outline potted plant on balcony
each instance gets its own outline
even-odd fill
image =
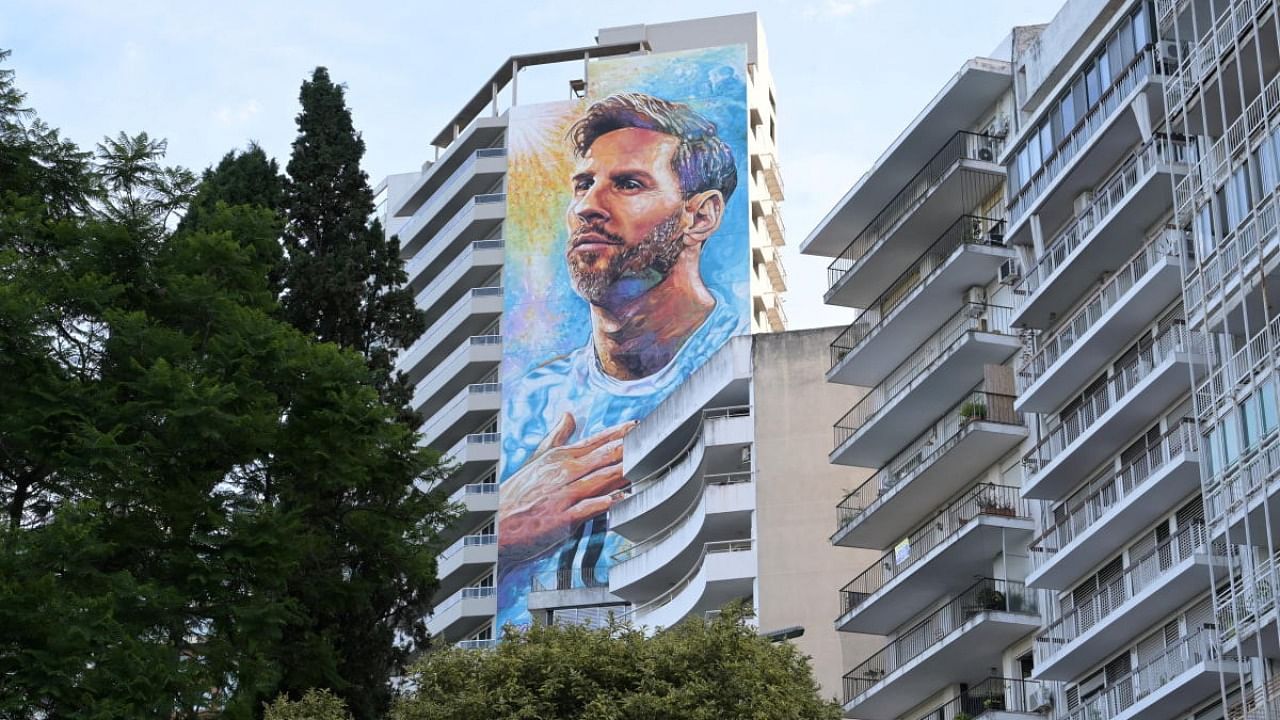
[[[1003,593],[993,587],[988,586],[977,591],[975,598],[979,607],[983,610],[1001,610],[1005,608],[1005,597]]]
[[[996,496],[984,493],[977,496],[976,501],[981,514],[1002,516],[1007,517],[1016,517],[1015,509],[1010,501],[1005,500]]]
[[[985,403],[980,401],[967,401],[960,406],[959,413],[964,424],[975,420],[984,420],[987,416],[987,407]]]
[[[1001,695],[990,695],[983,699],[983,707],[985,711],[1003,711],[1005,708],[1005,698]]]

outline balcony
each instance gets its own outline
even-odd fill
[[[1032,595],[1019,583],[1003,580],[983,579],[911,628],[901,633],[883,649],[845,675],[843,706],[845,716],[869,720],[894,720],[925,698],[945,686],[959,683],[978,684],[990,669],[1001,665],[1005,648],[1038,628],[1039,615]]]
[[[498,484],[493,482],[468,483],[454,491],[449,497],[448,502],[458,508],[460,512],[458,518],[440,532],[439,542],[451,542],[467,529],[477,527],[496,514],[498,507]]]
[[[1226,567],[1225,548],[1216,551],[1206,542],[1206,528],[1201,524],[1193,523],[1130,564],[1125,570],[1094,595],[1053,622],[1037,639],[1035,647],[1035,676],[1043,680],[1070,680],[1100,664],[1118,650],[1158,624],[1167,616],[1210,590],[1210,564]]]
[[[953,135],[901,190],[878,213],[828,266],[829,289],[825,295],[825,303],[863,308],[888,288],[891,281],[914,259],[921,255],[955,218],[998,189],[1004,178],[1004,169],[995,162],[1003,148],[1003,138],[961,131]]]
[[[1135,151],[1092,195],[1092,200],[1047,243],[1036,264],[1013,289],[1019,300],[1015,314],[1015,323],[1038,328],[1050,327],[1055,314],[1070,306],[1105,274],[1113,271],[1139,250],[1149,229],[1168,209],[1171,199],[1171,174],[1185,171],[1189,142],[1160,136]],[[1180,243],[1165,242],[1178,250]]]
[[[496,533],[478,533],[464,536],[456,541],[437,557],[437,574],[439,585],[435,597],[439,601],[448,597],[476,579],[484,571],[493,567],[497,560]]]
[[[396,363],[398,369],[406,373],[411,382],[419,382],[436,365],[468,337],[482,332],[500,316],[503,308],[502,287],[489,287],[472,288],[455,302],[451,308],[428,327],[426,331],[411,346],[400,353]]]
[[[424,287],[430,279],[451,261],[461,249],[471,242],[490,239],[500,226],[506,215],[506,196],[500,192],[476,196],[463,206],[442,226],[427,239],[421,237],[413,247],[406,245],[402,236],[402,257],[411,257],[404,265],[410,287]]]
[[[849,632],[882,633],[884,629],[898,627],[923,610],[936,599],[990,571],[992,560],[1007,546],[1017,546],[1031,537],[1034,527],[1028,504],[1019,497],[1018,488],[984,483],[969,489],[940,512],[924,521],[917,529],[841,590],[842,614],[836,622],[837,630]]]
[[[776,247],[785,245],[786,230],[778,204],[771,200],[758,200],[754,204],[756,208],[754,219],[763,225],[764,235],[770,245]]]
[[[1084,305],[1054,331],[1038,338],[1036,352],[1022,366],[1018,374],[1019,393],[1017,406],[1020,411],[1049,412],[1065,403],[1074,392],[1098,372],[1102,359],[1114,357],[1124,350],[1141,330],[1150,325],[1181,293],[1181,233],[1172,233],[1167,236],[1174,242],[1157,241],[1147,245],[1087,299]]]
[[[496,613],[496,595],[494,587],[466,587],[457,592],[443,603],[433,609],[431,614],[425,619],[426,629],[433,638],[443,638],[446,642],[466,637],[472,634],[491,621]]]
[[[1013,412],[1013,396],[975,391],[945,412],[940,420],[914,440],[878,472],[840,501],[837,507],[837,529],[831,538],[832,545],[884,549],[899,539],[919,520],[921,508],[936,508],[955,495],[979,473],[1022,442],[1028,435],[1020,414]]]
[[[1117,538],[1130,538],[1171,511],[1200,487],[1198,436],[1194,418],[1184,418],[1173,426],[1157,444],[1116,471],[1111,463],[1106,464],[1107,471],[1084,486],[1054,516],[1058,518],[1031,546],[1034,568],[1027,578],[1027,586],[1063,590],[1114,553]]]
[[[755,486],[752,476],[748,473],[719,478],[703,490],[691,505],[665,527],[652,536],[634,544],[613,556],[609,574],[609,592],[634,603],[640,603],[671,586],[694,567],[706,542],[748,539],[752,533],[752,516],[755,506]]]
[[[1100,694],[1086,699],[1075,708],[1060,711],[1060,720],[1167,720],[1219,693],[1222,675],[1232,677],[1247,673],[1248,665],[1219,655],[1212,629],[1205,627],[1183,638],[1148,663]]]
[[[879,382],[943,323],[954,306],[954,301],[972,287],[989,283],[1002,263],[1016,254],[1003,245],[1003,221],[967,215],[959,218],[877,298],[859,314],[858,318],[831,343],[831,367],[827,375],[828,381],[868,387]]]
[[[868,467],[881,467],[899,452],[924,428],[936,421],[940,414],[963,398],[983,378],[985,365],[1003,363],[1019,350],[1021,341],[1011,333],[1009,325],[1010,308],[972,303],[964,306],[943,324],[942,328],[904,360],[897,368],[834,425],[835,448],[829,456],[832,463]]]
[[[487,383],[473,383],[462,390],[447,404],[436,412],[422,425],[420,431],[424,444],[435,447],[450,447],[487,418],[493,417],[501,406],[501,384],[493,382]]]
[[[956,697],[921,716],[922,720],[1027,720],[1045,717],[1045,712],[1051,702],[1047,689],[1035,680],[990,677],[962,692]]]
[[[759,172],[772,200],[781,202],[785,196],[785,189],[781,172],[775,156],[771,153],[761,153],[752,157],[753,170]]]
[[[1264,551],[1251,551],[1247,546],[1228,546],[1228,552],[1234,554],[1233,561],[1243,557],[1250,558],[1253,562],[1240,562],[1231,577],[1229,587],[1221,587],[1215,595],[1215,617],[1218,635],[1224,652],[1243,648],[1251,655],[1273,658],[1280,654],[1280,634],[1277,627],[1276,607],[1274,587],[1276,575],[1276,556],[1266,557]]]
[[[392,214],[403,217],[415,214],[420,207],[438,192],[439,187],[457,174],[457,168],[473,160],[477,149],[503,150],[489,147],[500,142],[507,125],[506,117],[484,118],[475,119],[433,162],[424,166],[421,174],[404,194]]]
[[[440,185],[399,230],[402,248],[407,252],[420,247],[427,238],[435,234],[462,208],[471,202],[472,198],[489,192],[505,176],[507,164],[506,148],[483,148],[475,151],[444,183]]]
[[[478,480],[496,468],[500,449],[500,434],[495,432],[469,434],[444,453],[442,458],[450,463],[452,468],[450,473],[440,484],[441,492],[452,492],[467,484]]]
[[[707,612],[717,610],[730,602],[752,597],[757,573],[757,554],[754,540],[748,539],[707,543],[703,548],[693,569],[664,593],[635,607],[629,617],[636,625],[654,629],[673,626],[688,617],[704,617]]]
[[[411,404],[416,411],[429,418],[464,388],[481,380],[499,365],[502,353],[502,335],[475,335],[466,340],[417,383]]]
[[[433,324],[464,295],[483,283],[502,267],[504,259],[504,241],[499,239],[473,241],[444,269],[428,278],[424,275],[421,280],[422,287],[415,287],[416,292],[415,305],[425,313],[428,325]]]
[[[1079,482],[1079,478],[1097,467],[1102,458],[1115,455],[1162,410],[1188,392],[1192,366],[1202,364],[1205,353],[1203,336],[1177,323],[1167,328],[1150,347],[1143,349],[1137,357],[1115,371],[1105,384],[1059,421],[1023,459],[1025,479],[1023,496],[1037,499],[1056,500],[1064,496]]]
[[[1107,174],[1113,160],[1142,139],[1141,127],[1136,112],[1127,112],[1139,94],[1146,94],[1148,104],[1141,110],[1149,114],[1147,122],[1157,125],[1163,116],[1162,62],[1153,46],[1139,52],[1102,94],[1100,99],[1068,132],[1038,169],[1017,188],[1010,187],[1008,210],[1011,242],[1028,243],[1030,239],[1029,216],[1039,212],[1046,227],[1053,227],[1068,220],[1070,205],[1076,196],[1095,187]]]

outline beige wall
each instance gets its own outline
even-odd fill
[[[753,360],[753,401],[756,426],[754,463],[757,487],[756,531],[759,569],[756,602],[759,612],[759,628],[765,632],[798,625],[806,632],[793,642],[811,658],[824,695],[840,698],[842,674],[882,647],[882,637],[836,632],[833,624],[839,613],[839,589],[879,557],[875,551],[833,547],[828,540],[835,529],[836,506],[845,494],[871,475],[873,471],[828,464],[827,457],[833,442],[832,424],[851,408],[863,390],[825,382],[824,375],[829,363],[828,345],[842,327],[754,335]]]

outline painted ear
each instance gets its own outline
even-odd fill
[[[686,202],[686,211],[691,218],[690,224],[685,233],[685,244],[691,246],[700,244],[717,231],[721,224],[724,208],[724,198],[720,190],[708,190],[697,194]]]

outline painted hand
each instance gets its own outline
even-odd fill
[[[611,493],[627,484],[622,472],[623,437],[638,423],[632,421],[614,426],[572,444],[565,444],[575,431],[576,422],[571,414],[565,413],[522,468],[502,483],[499,513],[500,543],[504,548],[518,549],[517,554],[527,556],[539,553],[564,540],[576,525],[607,510],[612,502]]]

